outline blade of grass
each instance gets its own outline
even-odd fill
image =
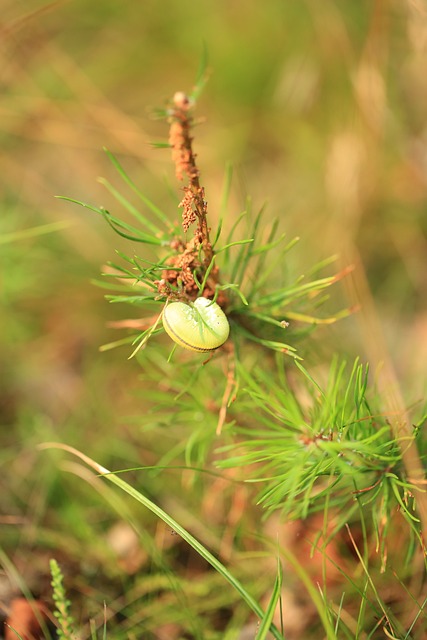
[[[327,610],[325,610],[325,604],[314,583],[298,559],[288,547],[280,546],[274,549],[276,553],[279,552],[293,568],[296,574],[303,584],[311,600],[319,614],[325,633],[326,640],[338,640]],[[267,544],[271,545],[271,540],[267,540],[264,538],[260,538]]]
[[[6,622],[5,621],[5,626],[13,632],[19,640],[24,640],[20,634],[12,627]]]
[[[278,602],[281,595],[282,579],[282,568],[280,562],[278,562],[277,570],[277,574],[271,597],[266,611],[264,617],[260,626],[255,640],[266,640],[273,618],[276,608]]]
[[[141,493],[122,479],[78,450],[70,446],[60,443],[49,442],[39,445],[39,449],[43,450],[56,448],[61,449],[70,453],[81,459],[103,477],[104,477],[145,507],[164,522],[189,545],[205,560],[237,591],[248,606],[260,619],[263,619],[265,614],[259,604],[249,593],[241,583],[229,572],[227,568],[184,528],[167,513]],[[283,636],[279,631],[274,624],[270,624],[270,631],[276,640],[283,640]]]

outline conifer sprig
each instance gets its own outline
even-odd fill
[[[181,184],[182,231],[171,216],[156,205],[135,183],[115,156],[106,149],[107,155],[127,188],[140,199],[141,207],[137,207],[122,191],[105,179],[99,179],[117,203],[119,214],[69,197],[62,197],[100,215],[117,234],[132,243],[137,243],[133,253],[118,253],[125,266],[115,261],[108,264],[102,276],[109,281],[98,283],[104,288],[110,288],[109,301],[115,303],[125,302],[141,309],[142,317],[114,323],[114,327],[135,328],[139,323],[143,330],[127,339],[114,341],[103,349],[130,342],[141,347],[147,344],[147,330],[150,338],[162,331],[161,324],[153,328],[166,302],[176,300],[192,303],[199,295],[212,299],[225,311],[232,327],[231,338],[234,352],[239,349],[241,343],[278,352],[297,358],[296,342],[319,324],[329,324],[348,315],[354,309],[345,309],[331,315],[319,315],[318,308],[328,300],[325,290],[346,275],[347,270],[330,276],[316,278],[290,277],[284,262],[288,253],[298,243],[298,238],[287,240],[285,233],[279,231],[279,220],[266,221],[264,206],[254,216],[250,199],[246,202],[244,211],[230,224],[229,200],[232,178],[231,165],[227,167],[218,222],[208,216],[208,202],[194,148],[194,113],[197,100],[207,81],[207,54],[204,50],[194,88],[188,95],[181,91],[176,92],[166,108],[158,111],[158,115],[168,122],[169,130],[168,142],[155,145],[170,149],[177,179]],[[149,264],[140,249],[145,244],[155,248],[156,258]],[[241,229],[244,222],[248,222],[246,232]],[[230,230],[222,239],[224,227]],[[154,305],[160,310],[153,314]]]

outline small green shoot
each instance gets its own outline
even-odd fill
[[[57,619],[58,623],[58,628],[57,633],[59,638],[63,640],[75,640],[76,636],[73,629],[74,625],[74,621],[70,613],[70,608],[71,602],[67,599],[65,589],[63,585],[63,574],[56,560],[51,558],[50,562],[50,566],[52,581],[51,583],[53,591],[53,595],[52,595],[56,608],[54,615]]]

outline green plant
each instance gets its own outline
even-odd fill
[[[63,583],[64,578],[61,570],[56,560],[52,559],[50,561],[50,567],[52,579],[51,585],[53,590],[52,597],[55,603],[56,609],[54,613],[59,625],[57,630],[58,638],[62,638],[64,640],[72,640],[75,638],[74,629],[74,621],[70,613],[70,608],[71,602],[67,598],[65,589]]]
[[[349,367],[341,358],[331,357],[316,376],[302,360],[311,333],[319,323],[329,324],[352,313],[350,307],[332,315],[322,315],[320,309],[327,301],[326,290],[351,271],[351,267],[329,276],[319,276],[329,261],[313,267],[308,281],[302,277],[291,278],[283,259],[297,241],[285,242],[285,235],[279,233],[279,220],[266,225],[263,208],[253,217],[250,204],[230,223],[227,212],[232,171],[226,174],[222,211],[212,238],[207,203],[193,149],[192,131],[194,102],[204,81],[203,72],[192,95],[176,94],[164,114],[170,125],[169,143],[179,180],[187,179],[181,202],[183,232],[136,186],[113,155],[106,152],[124,182],[138,196],[147,210],[143,213],[110,184],[102,181],[121,207],[137,222],[132,224],[106,210],[65,197],[99,214],[124,239],[154,248],[157,257],[149,262],[143,255],[119,253],[122,262],[111,262],[103,275],[109,282],[100,285],[116,291],[106,297],[113,303],[127,303],[141,310],[142,316],[117,323],[120,328],[139,328],[138,332],[107,345],[103,349],[130,343],[146,369],[144,383],[149,390],[152,409],[140,421],[155,432],[164,423],[187,428],[186,437],[154,467],[159,471],[184,452],[187,468],[202,474],[216,437],[222,433],[224,440],[216,449],[216,468],[241,470],[234,480],[262,486],[256,497],[267,518],[275,510],[287,518],[303,521],[321,515],[321,523],[311,538],[312,553],[320,549],[323,555],[323,580],[320,597],[312,587],[307,572],[292,551],[279,547],[278,554],[294,567],[315,605],[327,638],[358,636],[366,631],[372,638],[380,627],[390,637],[410,638],[416,617],[407,624],[390,610],[371,577],[376,565],[372,557],[379,552],[380,571],[386,572],[389,542],[395,543],[394,526],[404,527],[408,553],[401,565],[402,582],[409,577],[404,568],[409,561],[418,562],[427,530],[427,516],[420,451],[420,427],[425,421],[425,410],[412,420],[415,429],[404,414],[404,408],[386,402],[381,388],[370,383],[368,367],[357,361]],[[230,324],[230,340],[214,354],[207,366],[197,354],[167,356],[171,344],[154,347],[154,338],[161,335],[165,305],[179,303],[194,309],[199,298],[207,298],[224,310]],[[71,451],[167,523],[234,587],[261,621],[258,638],[265,637],[269,628],[275,638],[285,637],[272,622],[274,608],[280,600],[282,577],[280,568],[266,614],[240,581],[185,528],[141,492],[83,454]],[[336,608],[328,601],[326,564],[331,546],[338,535],[346,537],[363,570],[364,585],[336,566],[360,600],[360,612],[344,615],[343,602]],[[222,400],[213,402],[213,380]],[[203,417],[202,424],[194,418],[197,409]],[[352,533],[353,527],[361,533],[357,541]],[[248,227],[246,233],[240,230],[245,219]],[[186,235],[196,225],[191,239]],[[229,231],[223,238],[223,229],[228,225]],[[418,603],[418,593],[410,596]]]

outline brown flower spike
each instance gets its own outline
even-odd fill
[[[193,151],[192,144],[191,128],[193,121],[191,115],[192,102],[183,92],[177,92],[173,98],[169,119],[170,125],[169,138],[177,179],[183,181],[186,177],[188,184],[183,187],[184,194],[179,206],[182,210],[182,224],[185,234],[196,221],[197,223],[193,236],[187,243],[179,240],[174,242],[177,254],[169,260],[169,268],[163,271],[161,284],[163,293],[168,285],[182,290],[183,298],[194,299],[199,291],[193,275],[196,271],[199,281],[203,280],[207,269],[211,265],[214,254],[210,240],[207,219],[207,204],[203,187],[200,185],[198,168],[196,164],[196,155]],[[211,270],[202,294],[206,297],[213,297],[218,281],[218,268],[214,266]],[[217,303],[224,304],[226,298],[222,295]]]

